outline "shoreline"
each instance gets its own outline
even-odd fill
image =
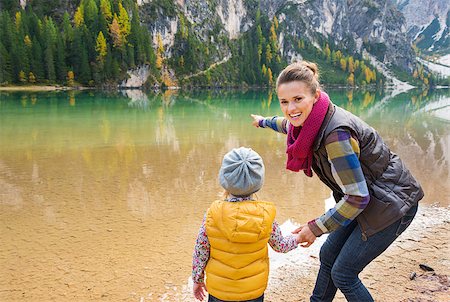
[[[37,92],[42,91],[60,91],[79,90],[84,90],[93,89],[89,87],[79,86],[70,87],[68,86],[46,85],[26,85],[24,86],[0,86],[0,91],[10,92],[23,91]]]
[[[450,294],[450,260],[448,256],[450,252],[450,206],[442,207],[419,204],[419,209],[413,221],[406,231],[383,253],[368,265],[360,275],[361,280],[370,291],[375,301],[386,302],[447,302]],[[327,236],[320,236],[310,248],[299,248],[287,254],[276,253],[269,249],[270,267],[269,283],[264,295],[267,302],[290,301],[309,301],[309,297],[313,289],[319,266],[319,250]],[[192,280],[189,276],[188,282],[182,288],[181,292],[174,294],[183,301],[196,302],[192,294]],[[288,220],[281,225],[283,234],[287,235],[296,226],[292,221]],[[334,302],[345,302],[346,300],[342,293],[338,290]],[[425,271],[419,267],[422,263],[434,269],[434,271]],[[172,298],[170,294],[166,294],[168,298]]]
[[[419,209],[416,216],[411,224],[388,249],[368,265],[360,275],[362,281],[370,291],[375,301],[420,302],[442,302],[447,301],[450,294],[450,260],[448,256],[450,251],[450,207],[441,207],[419,204]],[[268,301],[309,301],[309,296],[312,291],[320,264],[319,259],[320,248],[325,239],[322,235],[311,247],[278,256],[285,258],[272,271],[266,295]],[[339,290],[334,301],[341,302],[347,301]],[[420,268],[422,263],[434,269],[434,271],[425,271]]]
[[[97,89],[102,90],[102,88],[100,87],[72,86],[74,87],[67,86],[51,85],[26,85],[22,86],[16,85],[11,86],[0,86],[0,92],[16,92],[20,91],[29,92],[63,91],[82,90],[93,90]],[[273,88],[265,86],[225,86],[189,86],[185,87],[179,86],[168,86],[166,90],[176,90],[183,91],[181,90],[194,91],[199,89],[214,90],[256,90],[265,89],[270,90]],[[358,86],[332,85],[323,84],[324,87],[333,89],[354,90],[373,90],[375,87],[368,86],[364,87]],[[393,85],[387,85],[382,88],[386,93],[394,91],[394,95],[403,93],[413,89],[420,89],[420,87],[416,87],[405,90],[398,89],[398,87],[402,88],[400,84],[399,86]],[[135,90],[146,91],[141,87],[120,87],[120,86],[113,90],[121,91],[125,90]],[[449,89],[450,86],[437,86],[429,88],[436,89]]]

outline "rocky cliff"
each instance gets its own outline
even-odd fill
[[[333,83],[354,85],[383,84],[385,79],[372,74],[372,70],[367,71],[365,67],[381,66],[385,70],[390,69],[412,75],[418,68],[414,46],[426,51],[446,53],[450,49],[449,26],[450,20],[448,0],[326,0],[148,0],[122,0],[132,19],[132,13],[138,13],[141,23],[148,29],[152,36],[156,59],[150,61],[154,80],[170,86],[178,80],[182,85],[184,80],[194,85],[235,85],[241,83],[245,85],[272,85],[276,74],[289,62],[303,58],[315,61],[328,68],[325,73]],[[67,10],[72,18],[76,8],[87,1],[99,3],[100,0],[33,0],[33,5],[42,15],[51,14],[59,23],[62,15]],[[133,84],[138,82],[145,74],[136,69],[131,75]],[[17,6],[27,7],[27,0],[17,0]],[[345,66],[350,60],[353,67]]]
[[[172,56],[175,42],[175,36],[182,26],[190,26],[199,40],[213,42],[219,50],[216,54],[218,58],[226,56],[229,52],[228,43],[220,37],[226,36],[230,40],[234,40],[254,26],[257,8],[271,19],[276,16],[280,22],[279,44],[283,57],[289,60],[302,57],[292,44],[292,40],[305,39],[320,48],[325,41],[343,49],[348,53],[362,54],[364,49],[372,54],[382,62],[397,66],[406,71],[411,72],[413,67],[414,59],[410,36],[407,35],[408,21],[399,8],[404,8],[400,3],[378,0],[371,1],[363,0],[340,0],[336,1],[326,0],[305,1],[299,0],[264,0],[258,1],[246,0],[221,0],[199,1],[181,0],[172,3],[173,15],[168,14],[160,0],[142,0],[141,5],[142,20],[152,7],[158,7],[157,13],[158,17],[151,20],[147,18],[147,25],[155,36],[159,33],[163,38],[167,56]],[[182,17],[188,24],[179,24]]]
[[[450,53],[450,1],[446,0],[396,0],[395,3],[404,16],[406,21],[406,25],[408,37],[419,48],[427,52],[433,52],[445,55]]]

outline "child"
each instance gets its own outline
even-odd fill
[[[205,295],[204,288],[209,292],[208,302],[233,301],[241,301],[256,302],[263,301],[263,294],[267,286],[269,272],[268,243],[275,251],[285,253],[297,247],[296,237],[291,235],[284,238],[278,224],[274,221],[276,210],[274,204],[255,199],[253,194],[261,189],[264,179],[264,166],[261,156],[251,149],[242,147],[230,151],[224,156],[219,174],[219,182],[225,190],[226,199],[213,202],[204,217],[197,239],[193,256],[193,270],[192,275],[194,283],[193,292],[195,297],[202,302]],[[204,271],[206,271],[206,289],[204,282]]]

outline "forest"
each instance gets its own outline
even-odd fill
[[[220,24],[215,25],[211,35],[228,47],[229,56],[219,64],[217,46],[214,41],[203,41],[196,36],[195,31],[182,12],[177,10],[173,2],[166,0],[155,0],[144,13],[155,14],[159,11],[169,15],[178,15],[179,27],[171,51],[166,50],[160,33],[153,37],[145,23],[141,21],[142,13],[134,0],[82,0],[70,10],[57,14],[48,5],[50,1],[36,0],[28,3],[24,10],[15,0],[5,0],[0,13],[0,85],[43,84],[54,84],[70,86],[114,87],[127,77],[127,71],[140,66],[148,66],[150,73],[147,85],[170,86],[272,86],[278,74],[287,63],[279,48],[279,21],[275,15],[271,20],[257,8],[253,26],[234,40],[220,34]],[[386,79],[369,62],[337,47],[325,38],[319,41],[320,47],[299,36],[289,41],[303,58],[318,63],[321,71],[321,81],[330,85],[359,86],[382,86]],[[417,66],[412,75],[402,75],[422,85],[432,85],[435,81],[422,66]],[[150,21],[156,16],[147,16]]]

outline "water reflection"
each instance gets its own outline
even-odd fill
[[[0,291],[0,300],[54,300],[58,299],[81,300],[156,300],[167,294],[167,288],[182,287],[189,276],[193,243],[205,209],[222,191],[216,179],[222,156],[232,148],[243,145],[250,146],[263,156],[266,164],[266,182],[258,197],[277,203],[277,220],[283,222],[288,219],[303,223],[321,214],[324,209],[323,200],[329,198],[330,191],[315,178],[310,179],[285,170],[285,136],[250,126],[250,112],[265,115],[281,114],[274,92],[208,91],[191,92],[171,91],[160,94],[131,96],[75,91],[77,92],[0,94],[0,229],[0,240],[3,246],[0,252],[0,284],[5,284],[5,291]],[[446,91],[411,92],[388,98],[378,92],[337,90],[328,92],[334,102],[360,116],[380,132],[391,148],[400,155],[422,183],[426,193],[425,203],[449,204],[450,131],[445,114],[435,114],[440,110],[448,108],[450,92]]]

